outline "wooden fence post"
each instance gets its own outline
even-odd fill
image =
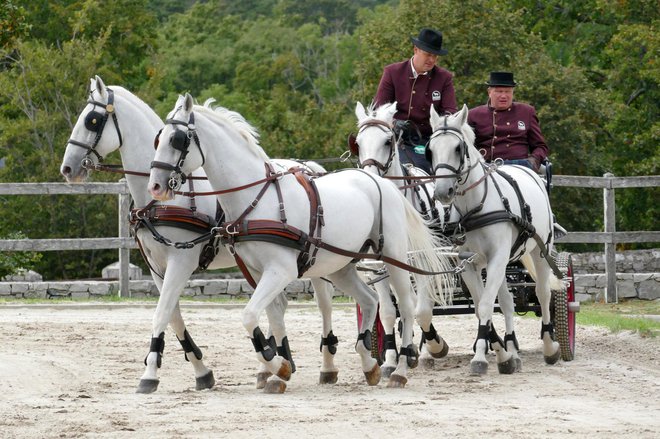
[[[608,183],[604,189],[604,230],[609,236],[605,244],[605,263],[607,282],[606,298],[606,303],[618,303],[617,281],[616,268],[616,249],[615,234],[616,230],[615,215],[615,195],[611,178],[615,176],[611,173],[606,173],[602,176],[609,179]]]
[[[120,192],[118,200],[119,205],[118,208],[118,232],[120,238],[130,238],[128,219],[130,211],[130,196],[126,180],[127,179],[123,178],[119,182],[124,184],[124,189]],[[119,297],[131,297],[129,277],[130,249],[122,245],[119,249],[119,264],[120,268],[119,275]]]

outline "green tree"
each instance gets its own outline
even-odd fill
[[[100,61],[97,57],[101,52],[92,45],[81,41],[63,43],[62,49],[51,48],[40,42],[24,42],[17,45],[18,58],[12,60],[12,68],[0,75],[0,156],[5,158],[5,165],[0,171],[0,182],[27,182],[60,181],[59,168],[68,136],[80,110],[85,106],[88,78]],[[87,197],[61,196],[5,196],[0,199],[0,210],[4,218],[0,225],[0,237],[19,230],[31,238],[115,236],[117,228],[116,198],[111,196]],[[116,259],[116,251],[89,252],[81,257],[81,252],[46,253],[36,267],[46,278],[91,277],[98,275],[100,268]]]

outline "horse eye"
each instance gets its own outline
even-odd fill
[[[388,138],[385,143],[386,146],[391,146],[392,142],[392,139],[390,138]]]

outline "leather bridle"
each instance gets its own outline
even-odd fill
[[[450,135],[454,136],[458,139],[459,143],[457,150],[460,160],[458,168],[445,163],[438,163],[433,169],[434,177],[439,169],[447,169],[453,174],[446,176],[441,176],[443,178],[455,178],[457,186],[467,180],[470,172],[479,164],[479,160],[475,160],[475,164],[469,164],[466,170],[466,162],[470,162],[469,148],[468,148],[461,130],[447,125],[447,116],[445,116],[443,126],[437,128],[432,134],[426,149],[426,158],[432,164],[432,151],[430,148],[431,141],[435,138],[442,135]],[[435,177],[440,179],[440,175]]]
[[[201,146],[194,122],[194,113],[191,112],[188,122],[185,122],[174,119],[167,119],[164,125],[174,125],[175,129],[170,137],[169,142],[170,146],[181,153],[175,165],[155,160],[151,162],[151,168],[157,168],[172,171],[168,181],[168,187],[174,191],[179,190],[182,185],[186,182],[187,178],[181,169],[189,151],[189,147],[192,139],[195,143],[202,157],[202,167],[205,162],[205,157],[203,152]],[[187,132],[176,128],[177,125],[186,126]]]
[[[386,122],[377,119],[373,119],[364,122],[358,126],[358,134],[369,127],[376,127],[378,128],[390,136],[385,145],[389,147],[389,155],[387,160],[384,164],[372,158],[368,158],[363,162],[360,161],[359,156],[359,145],[357,142],[357,136],[351,134],[348,139],[348,143],[351,153],[358,157],[358,167],[362,169],[368,166],[375,166],[379,171],[380,176],[387,174],[392,164],[395,154],[395,149],[397,144],[395,135],[390,124]]]
[[[91,145],[70,138],[67,142],[87,150],[87,152],[81,162],[82,168],[89,168],[94,166],[94,161],[89,157],[93,153],[96,157],[99,164],[105,158],[99,154],[96,149],[103,133],[104,128],[111,114],[119,140],[119,147],[123,146],[123,140],[114,108],[114,93],[112,89],[107,88],[108,98],[107,103],[98,102],[92,98],[93,91],[90,91],[90,96],[86,103],[94,105],[93,110],[88,113],[85,118],[85,126],[88,130],[97,133]],[[102,113],[95,110],[97,106],[103,107],[106,111]]]

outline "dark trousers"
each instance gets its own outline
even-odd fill
[[[421,143],[418,145],[413,145],[403,142],[398,146],[399,158],[401,164],[406,164],[410,163],[414,166],[423,170],[430,175],[431,173],[431,165],[426,158],[425,153],[425,147],[426,143]]]

